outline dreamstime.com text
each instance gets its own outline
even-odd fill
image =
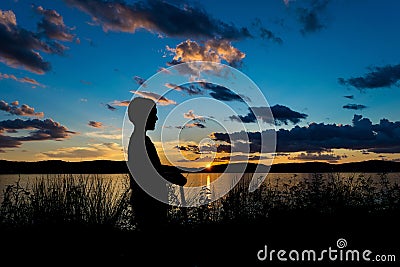
[[[291,261],[295,262],[302,261],[330,261],[353,262],[359,262],[363,261],[368,262],[396,262],[396,255],[392,254],[375,254],[370,250],[345,249],[347,246],[347,241],[341,237],[336,243],[336,247],[328,247],[327,249],[319,250],[308,249],[304,250],[283,250],[269,249],[267,245],[262,249],[257,252],[257,257],[259,261]]]

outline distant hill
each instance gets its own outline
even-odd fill
[[[102,173],[106,174],[119,173],[128,173],[128,169],[125,161],[117,161],[101,160],[91,161],[73,162],[69,162],[58,160],[40,161],[34,162],[30,162],[10,161],[0,160],[0,174],[52,174],[65,173],[69,174],[72,173],[79,174]]]
[[[279,173],[289,172],[290,173],[311,173],[316,172],[320,173],[325,172],[364,172],[368,173],[387,172],[400,172],[400,162],[389,161],[379,160],[368,160],[370,161],[354,162],[350,163],[334,164],[319,162],[292,163],[288,163],[278,164],[272,165],[270,172]]]
[[[269,172],[274,173],[313,173],[336,172],[400,172],[400,162],[387,161],[379,160],[369,160],[371,161],[355,162],[351,163],[335,164],[320,162],[291,163],[285,163],[275,164],[271,166]],[[226,168],[228,164],[223,164],[219,165],[215,165],[208,169],[201,171],[204,172],[223,172]],[[254,172],[257,166],[257,164],[249,163],[246,169],[246,172]],[[268,166],[263,165],[259,165],[259,172],[268,172]],[[244,166],[240,163],[235,163],[233,169],[233,173],[235,169],[239,169]]]
[[[119,161],[99,160],[93,161],[71,162],[56,160],[32,162],[24,162],[0,160],[0,174],[78,174],[104,174],[127,173],[129,172],[125,161]],[[379,160],[373,160],[369,161],[357,162],[352,163],[334,164],[318,162],[292,163],[275,164],[270,167],[270,172],[275,173],[311,173],[334,172],[400,172],[400,162],[396,162]],[[256,164],[250,163],[245,166],[241,163],[234,163],[230,168],[232,172],[239,172],[243,167],[248,172],[254,172],[257,166]],[[228,164],[215,165],[206,170],[196,170],[199,172],[224,172]],[[268,166],[259,165],[260,172],[268,172]],[[163,167],[169,171],[180,171],[176,167],[168,166]]]

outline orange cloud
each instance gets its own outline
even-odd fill
[[[92,160],[104,159],[115,160],[123,160],[123,149],[120,144],[114,143],[100,143],[98,144],[91,144],[87,146],[82,146],[62,148],[41,153],[37,154],[37,157],[41,158],[62,159],[66,159],[74,161],[80,161],[81,159]]]
[[[186,113],[184,113],[184,118],[195,120],[201,121],[203,122],[205,121],[204,117],[196,115],[193,110],[190,110]]]
[[[104,126],[102,122],[90,121],[89,120],[88,125],[95,128],[102,128]]]
[[[202,61],[207,61],[219,63],[223,60],[227,62],[232,65],[236,65],[240,64],[242,60],[246,55],[238,49],[232,46],[230,40],[216,39],[210,39],[202,45],[195,41],[187,40],[177,45],[176,48],[171,48],[167,46],[167,50],[174,54],[172,64],[177,63],[183,62]]]
[[[132,93],[143,97],[146,98],[152,99],[154,101],[161,106],[172,105],[178,104],[175,101],[168,99],[165,97],[155,93],[144,91],[131,91]]]
[[[110,104],[110,105],[117,106],[128,106],[130,102],[130,100],[126,100],[118,101],[120,100],[115,100],[111,103]]]
[[[12,105],[10,105],[6,102],[4,100],[0,100],[0,110],[7,112],[13,115],[24,116],[28,116],[43,117],[45,113],[41,112],[35,112],[35,109],[25,104],[23,104],[19,107],[18,108],[19,102],[15,101],[10,104]]]
[[[12,74],[4,74],[0,73],[0,80],[5,79],[11,79],[18,82],[23,83],[27,83],[32,85],[35,86],[45,87],[45,86],[34,79],[27,77],[19,78]]]

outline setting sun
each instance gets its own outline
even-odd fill
[[[211,163],[208,163],[206,166],[207,169],[210,169],[212,165]]]

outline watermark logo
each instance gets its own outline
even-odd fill
[[[370,250],[347,249],[348,244],[346,239],[342,238],[339,238],[336,243],[336,247],[329,246],[327,249],[317,250],[312,249],[296,250],[297,249],[289,250],[283,250],[269,249],[267,245],[262,249],[257,252],[257,259],[260,261],[268,261],[266,262],[280,261],[287,262],[285,261],[300,262],[330,261],[335,262],[335,261],[346,262],[396,262],[396,255],[392,254],[375,254]]]
[[[337,244],[336,242],[338,248],[341,249],[347,247],[347,241],[345,239],[341,238],[337,240]]]
[[[217,158],[220,152],[225,152],[224,162],[228,162],[225,171],[209,184],[208,188],[212,191],[206,201],[202,201],[204,186],[186,186],[180,187],[167,181],[152,165],[148,154],[142,152],[145,146],[137,141],[139,148],[130,153],[129,145],[132,141],[131,136],[136,131],[129,117],[128,108],[125,116],[123,125],[122,142],[128,167],[133,177],[143,190],[156,199],[165,203],[171,204],[161,187],[173,188],[184,197],[176,198],[177,202],[172,204],[177,206],[194,207],[212,202],[224,196],[235,186],[246,171],[246,167],[250,158],[257,168],[252,172],[248,190],[253,192],[261,185],[267,174],[274,158],[276,145],[276,132],[274,118],[264,94],[250,78],[238,70],[227,65],[213,62],[195,61],[176,65],[160,71],[141,84],[131,100],[138,96],[152,99],[157,103],[158,115],[157,129],[151,134],[158,144],[157,150],[170,165],[177,167],[184,173],[191,173],[193,168],[185,167],[184,163],[194,164],[206,168],[222,158]],[[241,164],[233,164],[233,158],[241,158]],[[185,153],[194,152],[195,157],[189,159]],[[151,110],[141,115],[148,118]],[[207,114],[198,114],[194,107]],[[182,121],[183,117],[187,120],[178,125],[177,121]],[[187,200],[186,196],[190,196],[190,201]],[[230,173],[235,173],[234,178]]]

